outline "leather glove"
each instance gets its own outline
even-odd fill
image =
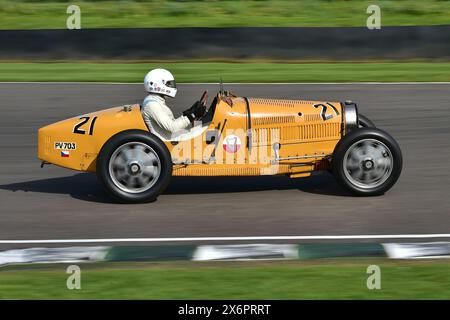
[[[183,115],[187,117],[192,122],[196,119],[202,117],[204,114],[206,110],[206,108],[200,101],[196,101],[191,107],[183,112]]]
[[[197,119],[199,119],[204,115],[206,111],[206,107],[202,104],[198,105],[195,111],[195,115]]]
[[[191,122],[194,121],[195,117],[195,110],[198,103],[198,101],[197,101],[188,109],[184,111],[183,110],[183,115],[187,117]]]

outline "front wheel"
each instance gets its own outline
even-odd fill
[[[361,114],[359,114],[358,117],[358,127],[361,128],[366,127],[370,127],[374,128],[376,127],[373,121],[372,121],[367,117]]]
[[[134,203],[153,201],[158,195],[162,193],[169,183],[172,173],[172,163],[170,154],[164,143],[158,138],[152,134],[144,131],[136,130],[130,130],[118,134],[110,139],[103,147],[97,159],[97,176],[104,187],[115,200],[125,203]]]
[[[397,143],[388,133],[376,128],[359,128],[352,131],[347,135],[341,139],[335,149],[332,162],[333,172],[338,182],[346,189],[355,195],[364,196],[368,196],[381,195],[390,189],[399,178],[402,168],[402,154],[400,148]]]

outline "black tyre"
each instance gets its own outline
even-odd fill
[[[172,175],[172,162],[170,154],[166,146],[159,138],[152,134],[141,130],[129,130],[120,133],[112,137],[103,147],[97,159],[97,176],[104,187],[108,192],[116,201],[124,203],[136,203],[152,201],[160,194],[164,191],[168,184]]]
[[[361,114],[358,114],[358,123],[360,128],[365,127],[370,127],[374,128],[376,127],[374,123],[368,118],[365,116]]]
[[[370,196],[381,195],[390,189],[397,182],[402,170],[402,154],[399,146],[395,140],[387,133],[377,128],[359,128],[353,130],[347,135],[343,137],[336,147],[333,155],[332,166],[334,175],[338,182],[346,189],[355,195],[364,196]]]
[[[370,127],[374,128],[376,127],[374,123],[368,118],[365,116],[361,114],[358,114],[358,127],[361,128],[366,127]],[[332,173],[332,169],[329,169],[328,172]]]

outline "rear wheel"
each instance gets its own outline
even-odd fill
[[[347,190],[356,195],[366,196],[379,195],[383,194],[391,188],[399,178],[402,168],[402,156],[400,148],[396,142],[388,133],[376,128],[359,128],[352,131],[341,140],[336,147],[333,157],[332,165],[334,174],[338,182]]]
[[[119,202],[130,203],[134,203],[151,201],[164,191],[170,180],[172,172],[172,163],[170,154],[163,142],[153,134],[138,130],[131,130],[120,133],[109,140],[102,149],[97,160],[97,175],[102,184],[111,196]]]

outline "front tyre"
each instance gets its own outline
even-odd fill
[[[375,128],[376,126],[373,121],[372,121],[367,117],[361,114],[359,114],[358,117],[358,126],[359,128],[366,127],[370,127]]]
[[[333,172],[338,182],[346,189],[355,195],[364,196],[373,196],[383,194],[393,186],[400,176],[402,168],[402,154],[399,146],[395,140],[387,133],[377,128],[359,128],[352,131],[347,135],[341,139],[335,149],[332,162]]]
[[[371,128],[375,128],[376,126],[373,121],[372,121],[367,117],[359,113],[358,116],[358,128],[363,128],[367,127]],[[332,169],[327,170],[331,173],[332,173]]]
[[[136,203],[152,201],[165,190],[170,180],[172,173],[172,163],[170,154],[166,146],[159,138],[152,134],[141,130],[128,130],[120,133],[111,138],[103,147],[97,159],[97,176],[104,187],[113,198],[118,201],[124,203]]]

